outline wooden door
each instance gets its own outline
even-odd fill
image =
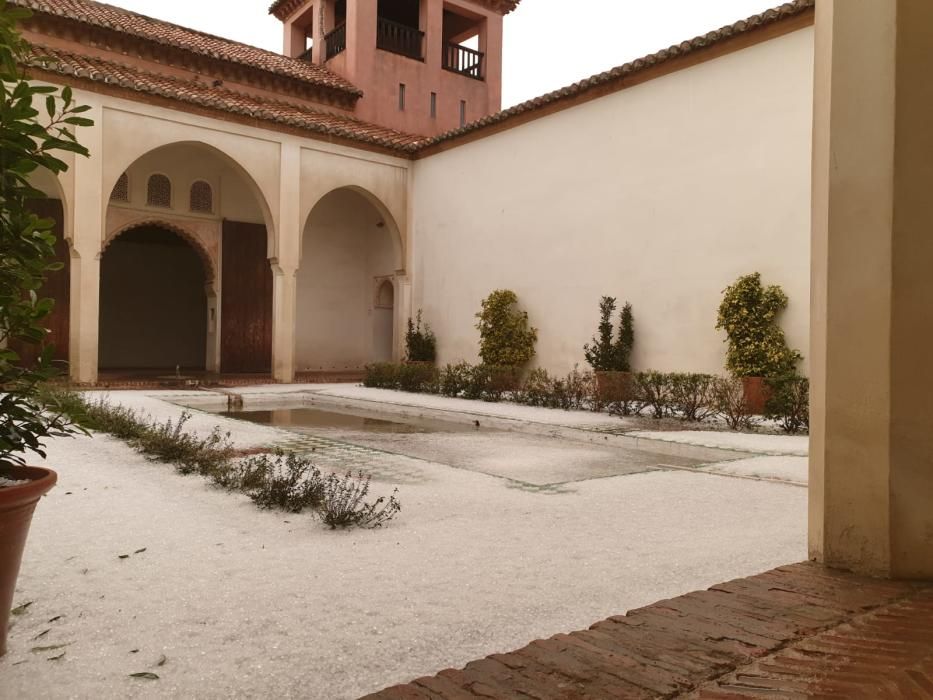
[[[43,199],[30,201],[30,209],[40,217],[53,219],[55,223],[52,230],[56,237],[55,254],[55,262],[63,263],[62,269],[48,273],[44,284],[38,292],[39,298],[52,298],[55,302],[53,310],[43,321],[43,326],[50,330],[45,342],[54,346],[53,360],[67,363],[69,356],[70,299],[70,252],[68,243],[64,238],[64,219],[62,203],[56,199]],[[38,357],[39,347],[33,344],[14,341],[11,346],[20,356],[24,364],[33,364]]]
[[[229,221],[224,221],[222,247],[221,312],[221,371],[225,373],[250,373],[271,372],[272,359],[272,307],[273,281],[271,268],[267,256],[267,233],[264,225]]]

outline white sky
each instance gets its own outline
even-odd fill
[[[532,98],[634,59],[781,4],[781,0],[524,0],[518,9],[506,17],[504,67],[504,107]],[[275,51],[282,51],[281,23],[266,13],[270,0],[109,0],[112,4],[172,22]]]

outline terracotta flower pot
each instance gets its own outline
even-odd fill
[[[4,476],[14,480],[29,480],[26,484],[0,488],[0,657],[6,653],[6,639],[10,613],[12,607],[15,586],[28,533],[34,510],[40,498],[54,486],[57,480],[57,473],[48,469],[32,467],[17,467],[4,470]]]
[[[609,371],[597,371],[596,376],[598,400],[602,404],[607,404],[633,400],[633,376],[631,372]]]
[[[751,413],[758,415],[764,414],[766,404],[771,394],[770,388],[763,377],[745,377],[742,379],[745,401]]]

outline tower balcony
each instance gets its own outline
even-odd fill
[[[444,46],[442,66],[445,70],[479,80],[485,80],[485,53],[455,43],[447,42]]]
[[[325,60],[329,60],[346,50],[347,46],[347,30],[346,23],[343,22],[324,36],[325,48]]]
[[[380,16],[377,20],[377,48],[420,61],[424,61],[424,41],[425,33],[418,29]]]

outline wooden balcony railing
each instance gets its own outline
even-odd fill
[[[444,45],[443,60],[443,69],[479,80],[484,80],[484,53],[456,44],[448,43]]]
[[[325,35],[324,39],[325,43],[325,60],[329,60],[346,50],[347,42],[346,24],[343,23]]]
[[[424,60],[423,42],[425,33],[415,28],[379,17],[377,21],[377,48],[418,60]]]

